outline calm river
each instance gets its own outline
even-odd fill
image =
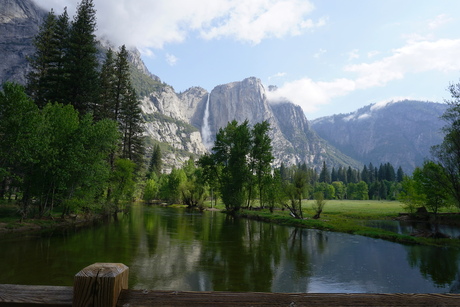
[[[74,275],[82,268],[96,262],[118,262],[126,264],[130,269],[129,287],[136,289],[210,291],[214,290],[279,292],[390,293],[412,293],[459,292],[459,250],[418,246],[409,246],[353,235],[288,227],[242,219],[236,220],[217,212],[200,213],[177,209],[134,205],[129,215],[120,215],[118,222],[102,223],[94,227],[65,233],[38,237],[0,237],[0,284],[72,285]]]

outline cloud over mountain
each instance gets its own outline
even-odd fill
[[[143,48],[162,48],[165,44],[181,42],[191,35],[197,35],[204,39],[215,39],[225,37],[258,45],[265,38],[297,35],[308,29],[324,25],[325,20],[320,18],[317,22],[307,17],[315,8],[309,0],[199,0],[195,1],[183,0],[154,1],[148,0],[122,0],[118,1],[104,0],[94,0],[97,12],[98,24],[98,34],[106,36],[113,41]],[[41,0],[36,3],[47,9],[53,8],[58,15],[66,5],[70,15],[74,14],[77,0]]]

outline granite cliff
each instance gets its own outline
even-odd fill
[[[349,114],[342,114],[325,117],[312,121],[312,127],[319,135],[344,153],[366,164],[371,162],[375,165],[389,162],[396,167],[401,166],[406,173],[411,173],[416,166],[421,166],[424,160],[430,158],[430,147],[442,142],[443,136],[441,129],[445,123],[439,118],[447,108],[447,104],[405,100],[401,101],[369,105]]]

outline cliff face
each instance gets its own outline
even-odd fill
[[[27,74],[30,70],[27,64],[27,57],[33,54],[34,50],[32,44],[33,38],[38,31],[40,22],[44,19],[46,12],[36,6],[32,1],[24,0],[0,0],[0,53],[1,57],[0,66],[0,84],[7,81],[16,82],[23,84],[25,83]]]
[[[443,104],[408,100],[380,105],[373,105],[367,106],[353,113],[345,115],[341,114],[322,118],[312,121],[312,127],[319,135],[344,153],[366,164],[371,162],[375,165],[389,162],[396,167],[401,166],[408,174],[417,166],[421,166],[425,159],[430,158],[430,147],[442,142],[443,136],[440,130],[445,123],[438,118],[444,113],[447,106]]]

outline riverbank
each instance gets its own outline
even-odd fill
[[[321,215],[320,219],[313,219],[315,212],[310,208],[312,202],[306,201],[303,203],[304,213],[304,219],[296,219],[290,216],[288,210],[275,210],[272,214],[267,210],[242,210],[238,215],[241,217],[260,221],[277,223],[281,225],[331,231],[359,235],[405,244],[416,244],[436,246],[447,246],[460,248],[460,239],[438,238],[431,238],[419,236],[400,234],[390,231],[378,228],[365,226],[367,221],[396,220],[402,210],[400,202],[380,201],[328,201]],[[458,221],[458,214],[455,213],[450,223]],[[446,222],[448,214],[444,213],[442,219]]]
[[[20,222],[20,216],[17,210],[17,206],[12,203],[4,203],[0,205],[0,235],[9,234],[13,235],[32,234],[30,233],[37,234],[55,231],[58,230],[75,229],[90,226],[98,223],[110,217],[95,213],[91,214],[67,216],[63,218],[61,212],[54,212],[54,214],[50,216],[41,218],[28,218]]]

